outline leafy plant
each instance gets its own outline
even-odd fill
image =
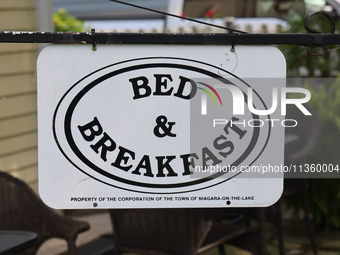
[[[75,17],[71,15],[64,9],[59,9],[58,11],[53,14],[53,19],[54,23],[55,31],[60,32],[86,32],[90,29],[87,29],[84,25],[84,21],[80,20]]]
[[[314,150],[308,158],[307,163],[310,164],[331,165],[337,170],[333,170],[332,177],[340,176],[340,90],[340,79],[317,79],[323,83],[312,86],[311,83],[305,83],[305,88],[311,92],[311,97],[309,104],[318,112],[321,122],[322,128],[316,145]],[[308,179],[308,200],[311,212],[312,212],[315,224],[327,231],[334,229],[340,229],[340,203],[338,202],[340,198],[340,178],[329,178],[327,179]],[[299,212],[302,208],[303,203],[302,198],[298,197],[290,197],[285,200],[288,206],[294,209],[296,218]]]
[[[319,137],[318,142],[312,154],[309,158],[309,163],[320,164],[332,164],[335,168],[337,165],[340,169],[340,160],[339,158],[340,152],[340,80],[336,79],[332,84],[319,85],[316,89],[307,84],[306,88],[311,92],[312,96],[309,103],[314,107],[319,114],[322,124],[322,131]],[[322,226],[327,230],[340,228],[340,203],[338,202],[340,198],[340,179],[336,178],[337,179],[309,179],[309,201],[314,217],[316,223]],[[340,172],[334,172],[334,174],[340,175]]]
[[[310,85],[313,83],[306,83],[305,86],[311,93],[311,99],[308,103],[318,112],[321,122],[322,129],[316,147],[308,159],[308,164],[331,164],[340,167],[340,81],[334,79],[326,84]],[[310,208],[316,224],[326,230],[336,229],[340,229],[340,179],[334,178],[332,179],[308,179],[309,190],[308,191],[308,197]],[[279,46],[286,58],[288,75],[292,77],[300,76],[300,69],[305,68],[308,72],[307,77],[336,77],[340,66],[340,55],[335,46],[327,46],[327,49],[334,49],[333,51],[329,51],[323,56],[314,56],[310,54],[309,47],[290,45]],[[322,15],[316,15],[311,18],[308,25],[311,29],[325,33],[330,32],[330,22]],[[308,33],[304,27],[305,14],[296,15],[290,23],[290,27],[286,33]],[[288,206],[298,212],[302,209],[302,200],[298,197],[290,197],[286,202]],[[322,52],[322,47],[313,48],[313,52]],[[335,21],[336,30],[339,25],[338,21]]]

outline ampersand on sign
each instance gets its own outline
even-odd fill
[[[174,134],[171,132],[172,128],[175,123],[176,122],[167,122],[167,117],[166,117],[162,115],[158,117],[157,116],[156,121],[157,125],[154,128],[154,133],[156,136],[161,138],[166,136],[175,137],[176,137],[176,134]],[[167,124],[169,125],[166,125]],[[163,132],[160,132],[161,131]]]

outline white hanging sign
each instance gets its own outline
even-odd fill
[[[111,208],[162,208],[185,207],[233,207],[268,206],[277,201],[282,193],[284,142],[284,126],[290,124],[285,121],[281,103],[284,92],[286,63],[280,51],[273,47],[247,46],[236,46],[235,51],[228,46],[144,45],[98,45],[96,52],[87,45],[53,45],[44,49],[38,58],[38,127],[39,149],[39,192],[43,201],[51,207],[60,209]]]

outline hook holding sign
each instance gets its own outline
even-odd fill
[[[307,31],[311,33],[323,33],[310,28],[309,23],[310,19],[314,16],[317,15],[321,15],[325,17],[329,20],[330,24],[330,29],[329,33],[332,34],[336,33],[335,32],[335,24],[333,20],[329,14],[325,12],[317,11],[318,12],[313,12],[306,16],[305,20],[304,21],[304,26],[306,30]],[[314,56],[323,56],[329,51],[327,47],[323,45],[321,45],[319,46],[310,46],[309,51],[310,54]],[[321,47],[322,51],[320,52],[318,52],[312,51],[316,48],[318,48]]]

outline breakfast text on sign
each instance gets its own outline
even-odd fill
[[[199,156],[195,153],[183,154],[179,156],[182,160],[183,165],[183,169],[182,173],[176,173],[170,164],[172,160],[176,159],[176,155],[156,156],[155,158],[158,167],[156,176],[151,168],[150,155],[143,155],[136,167],[130,164],[131,159],[135,160],[136,156],[135,152],[122,146],[118,146],[119,151],[114,162],[111,163],[112,166],[127,172],[132,168],[134,168],[131,174],[141,175],[141,169],[145,170],[143,175],[149,177],[171,177],[178,176],[178,174],[182,174],[183,176],[193,174],[189,167],[195,168],[194,159],[199,160]],[[79,125],[78,128],[83,138],[88,142],[95,141],[90,146],[95,153],[100,154],[101,159],[106,162],[107,160],[108,152],[113,152],[117,147],[116,143],[103,129],[97,117],[95,117],[92,121],[84,125]],[[233,152],[234,148],[233,142],[229,141],[226,136],[228,135],[230,129],[237,133],[241,140],[248,131],[242,130],[237,125],[230,125],[230,121],[223,129],[225,133],[220,135],[213,141],[214,149],[219,150],[218,154],[225,158]],[[202,166],[207,167],[207,162],[212,161],[212,165],[216,165],[222,162],[208,147],[202,147]],[[98,135],[99,136],[99,140],[94,141]],[[167,174],[163,173],[166,168]]]

